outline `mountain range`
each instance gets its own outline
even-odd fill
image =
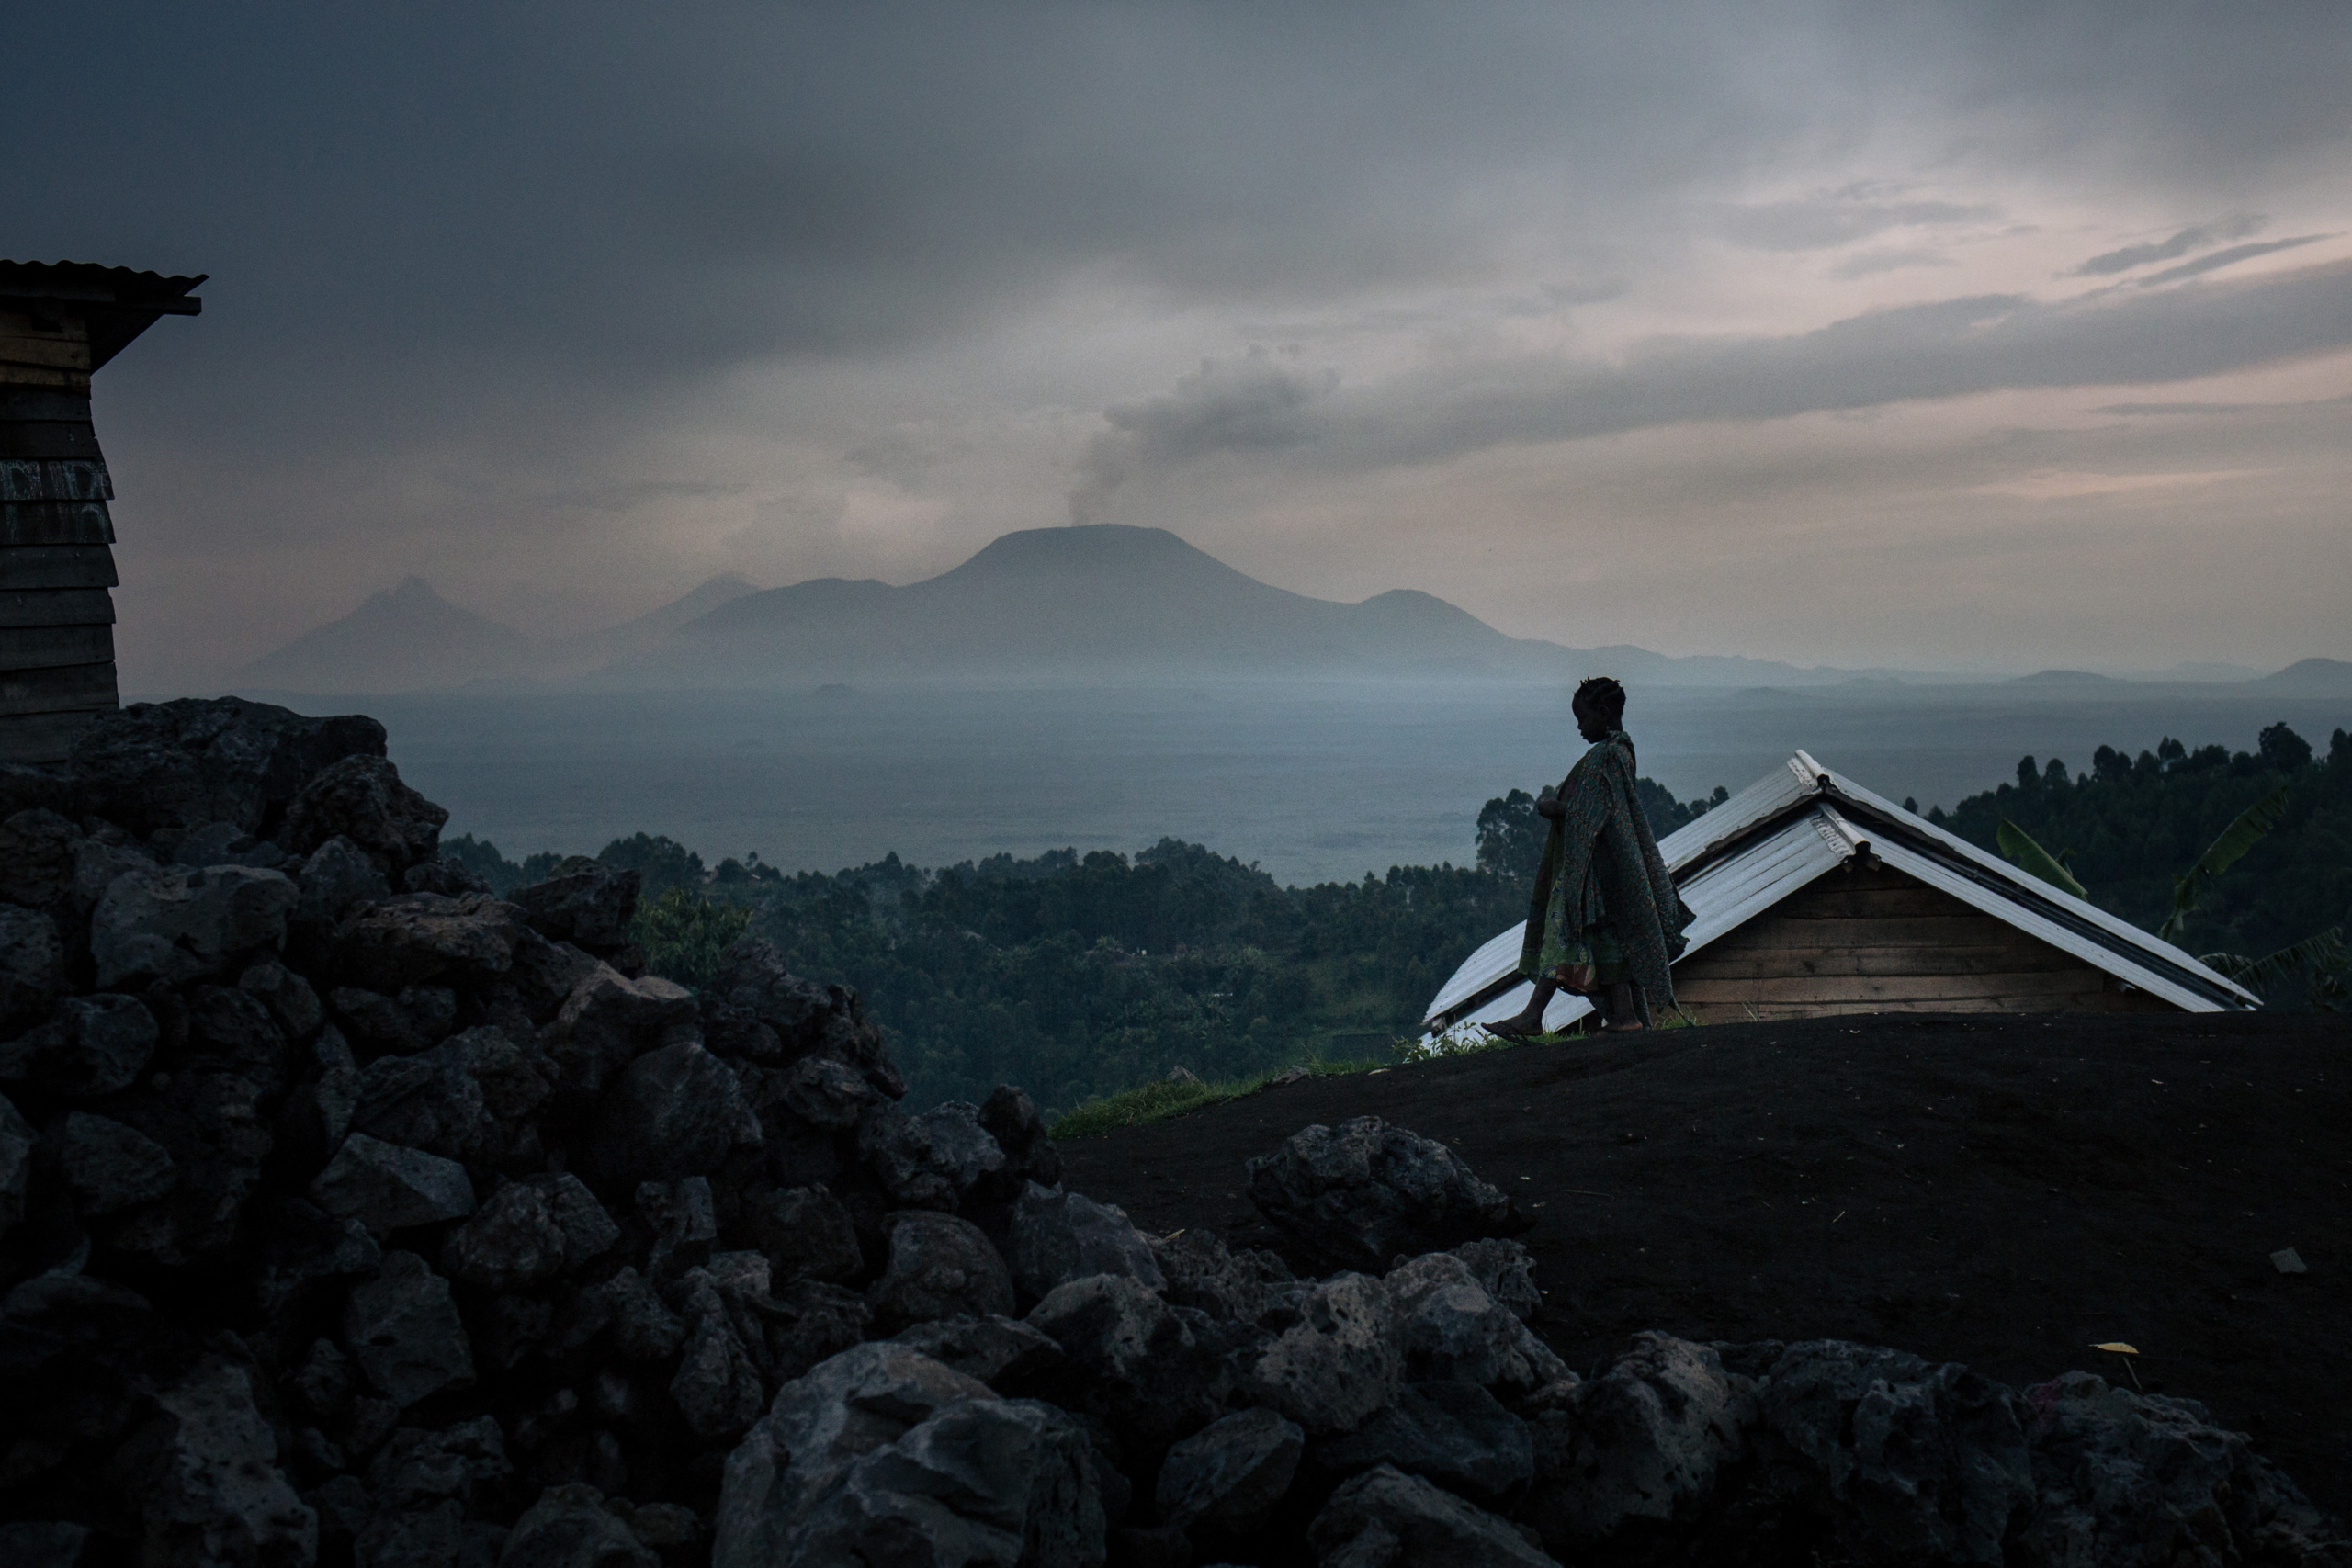
[[[1815,686],[1957,679],[1921,672],[1813,668],[1739,657],[1671,657],[1624,645],[1583,649],[1506,635],[1443,599],[1398,589],[1351,604],[1297,594],[1254,580],[1163,529],[1100,525],[1021,531],[1003,536],[947,573],[901,587],[869,580],[821,579],[763,591],[730,573],[639,618],[582,637],[539,640],[450,603],[414,576],[254,663],[241,676],[254,689],[324,694],[383,693],[532,681],[598,688],[798,687],[833,682],[950,681],[1128,682],[1267,677],[1559,680],[1602,671],[1657,687]],[[2245,685],[2288,694],[2352,694],[2352,665],[2313,659]],[[2102,677],[2048,671],[2026,682],[2098,682]],[[2170,678],[2214,680],[2218,667],[2184,668]]]
[[[372,594],[349,615],[312,629],[245,668],[239,679],[259,689],[321,694],[358,693],[381,694],[452,688],[474,682],[574,678],[650,652],[681,627],[736,598],[758,592],[754,585],[732,572],[712,579],[677,600],[622,624],[562,638],[537,638],[444,599],[424,578],[413,575],[392,589]]]

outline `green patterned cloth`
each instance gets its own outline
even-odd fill
[[[1531,902],[1519,973],[1531,979],[1553,976],[1563,964],[1593,963],[1599,982],[1630,978],[1637,987],[1636,1004],[1646,1022],[1674,1003],[1669,964],[1685,948],[1683,932],[1693,918],[1680,898],[1634,795],[1635,759],[1631,737],[1620,729],[1589,749],[1572,769],[1557,792],[1564,814],[1552,821]]]

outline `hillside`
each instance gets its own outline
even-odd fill
[[[1586,1374],[1643,1328],[1708,1341],[1851,1336],[2030,1385],[2078,1366],[2122,1382],[2127,1373],[2092,1343],[2129,1341],[2148,1389],[2207,1402],[2224,1424],[2245,1430],[2324,1506],[2352,1506],[2352,1355],[2338,1329],[2352,1306],[2351,1036],[2340,1018],[2274,1015],[2220,1018],[1855,1018],[1706,1028],[1496,1052],[1274,1089],[1173,1121],[1061,1145],[1069,1185],[1121,1205],[1148,1231],[1207,1228],[1233,1246],[1282,1247],[1243,1198],[1244,1164],[1306,1124],[1373,1114],[1442,1140],[1541,1221],[1525,1237],[1550,1293],[1534,1326],[1572,1366]],[[2295,1247],[2310,1272],[2283,1276],[2268,1255]]]
[[[2323,696],[2352,696],[2352,662],[2319,658],[2307,659],[2248,683],[2249,689],[2285,695]]]
[[[1984,677],[1815,667],[1735,656],[1667,656],[1627,644],[1578,648],[1510,636],[1429,592],[1397,588],[1353,604],[1319,599],[1262,583],[1163,529],[1098,524],[1004,534],[953,570],[908,585],[829,577],[763,591],[730,573],[628,623],[568,637],[540,641],[451,604],[414,576],[255,662],[239,677],[251,689],[325,694],[412,692],[517,680],[638,690],[799,688],[864,682],[1153,683],[1210,680],[1386,679],[1565,682],[1603,672],[1645,687],[1788,688],[1982,682]],[[2352,666],[2314,658],[2243,687],[2298,695],[2352,694]],[[2073,671],[2046,671],[2008,683],[2025,692],[2127,688],[2131,682]]]
[[[524,674],[532,668],[538,650],[535,641],[521,632],[447,601],[422,577],[412,575],[395,588],[373,593],[350,614],[311,630],[246,667],[239,678],[252,688],[276,691],[329,693],[394,693],[454,686],[474,679],[495,679]]]
[[[1314,599],[1259,582],[1163,530],[1103,525],[1023,531],[1002,536],[949,572],[905,587],[824,579],[747,596],[695,622],[660,653],[621,672],[635,680],[747,684],[786,676],[798,682],[973,673],[1036,677],[1253,672],[1534,674],[1548,664],[1544,645],[1523,645],[1431,595],[1400,591],[1351,605]]]
[[[2000,823],[2011,820],[2067,864],[2098,906],[2153,931],[2170,914],[2175,876],[2186,870],[2240,813],[2283,788],[2282,810],[2277,825],[2214,882],[2187,924],[2185,945],[2197,954],[2218,951],[2259,956],[2352,919],[2352,735],[2335,728],[2322,750],[2281,722],[2262,729],[2256,750],[2233,753],[2216,744],[2191,750],[2172,738],[2133,758],[2106,745],[2096,749],[2088,771],[2070,772],[2064,759],[2020,759],[2015,782],[1964,799],[1950,813],[1930,812],[1931,819],[1996,854]],[[2274,1004],[2298,993],[2273,993]]]
[[[449,689],[478,682],[561,679],[643,653],[668,638],[678,627],[757,589],[730,572],[706,582],[684,596],[624,623],[569,637],[539,639],[447,601],[424,578],[412,575],[395,588],[372,594],[350,614],[307,632],[239,671],[239,682],[252,690],[323,694],[386,694]]]
[[[659,650],[606,672],[609,680],[637,686],[763,684],[949,678],[1121,680],[1273,676],[1566,679],[1603,671],[1666,685],[1768,680],[1811,683],[1844,674],[1743,659],[1678,660],[1625,646],[1586,650],[1509,636],[1427,592],[1397,589],[1352,604],[1313,598],[1260,582],[1162,529],[1101,525],[1006,534],[951,571],[899,588],[872,581],[819,580],[745,596],[689,625]]]

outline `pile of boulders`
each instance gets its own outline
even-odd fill
[[[628,937],[637,879],[581,859],[502,900],[436,851],[443,813],[400,781],[377,725],[232,701],[136,706],[91,728],[64,768],[0,770],[0,1562],[17,1566],[358,1563],[365,1568],[780,1568],[786,1564],[1539,1563],[1555,1560],[2120,1563],[2343,1561],[2342,1533],[2199,1408],[2074,1377],[2020,1393],[1953,1367],[1849,1343],[1707,1347],[1653,1334],[1582,1380],[1528,1328],[1541,1301],[1512,1207],[1441,1145],[1372,1120],[1304,1131],[1252,1167],[1250,1191],[1316,1278],[1202,1232],[1143,1235],[1120,1211],[1066,1190],[1038,1113],[1016,1089],[912,1114],[883,1040],[848,991],[799,980],[758,940],[740,942],[699,996],[649,973]]]

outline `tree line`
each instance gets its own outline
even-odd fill
[[[1063,1111],[1182,1068],[1208,1079],[1248,1077],[1305,1059],[1379,1055],[1413,1032],[1434,991],[1472,951],[1521,918],[1546,827],[1530,793],[1516,788],[1487,801],[1474,823],[1472,864],[1396,867],[1359,880],[1286,888],[1255,865],[1170,838],[1135,854],[1061,850],[1022,860],[1005,854],[931,870],[885,859],[835,873],[786,873],[752,856],[707,863],[673,840],[641,833],[612,841],[595,858],[642,875],[639,934],[654,969],[690,986],[706,983],[725,943],[747,931],[772,942],[809,979],[854,986],[888,1032],[918,1098],[978,1100],[998,1082],[1023,1083],[1042,1104]],[[2352,739],[2336,730],[2325,758],[2280,724],[2249,754],[2166,742],[2134,759],[2103,746],[2086,774],[2027,757],[2011,783],[1929,818],[1996,853],[2004,818],[2052,847],[2101,907],[2153,931],[2172,909],[2175,875],[2249,804],[2283,786],[2289,801],[2278,827],[2224,874],[2198,906],[2187,941],[2192,951],[2267,952],[2342,920],[2352,908]],[[560,862],[550,853],[511,862],[486,841],[460,836],[443,848],[503,890],[547,875]],[[1638,803],[1660,837],[1724,802],[1726,790],[1683,802],[1645,777]],[[2306,994],[2290,983],[2274,1000],[2299,1003]]]

